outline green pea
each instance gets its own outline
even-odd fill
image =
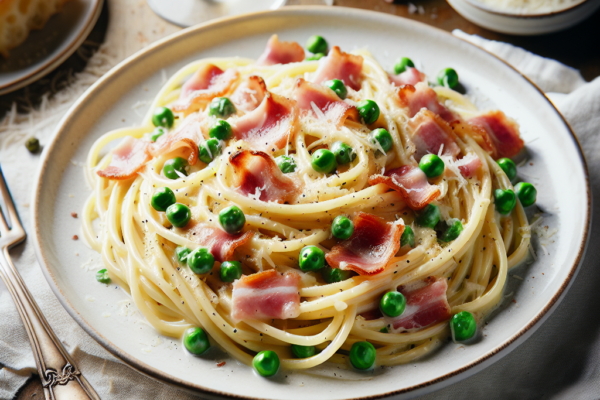
[[[401,237],[401,247],[408,245],[412,248],[415,244],[415,237],[413,229],[409,226],[405,226],[404,232],[403,233]]]
[[[198,327],[193,327],[188,329],[184,332],[183,343],[185,348],[191,353],[195,355],[200,355],[206,352],[210,348],[210,344],[208,336],[202,328]]]
[[[394,66],[394,73],[397,75],[402,73],[406,71],[407,67],[414,68],[414,64],[412,60],[406,57],[402,57],[402,58],[398,60]]]
[[[351,363],[356,369],[361,370],[365,370],[370,368],[374,365],[376,357],[376,349],[371,343],[364,341],[360,342],[357,342],[352,345],[350,352],[350,359]]]
[[[378,119],[380,114],[380,110],[376,102],[372,100],[362,100],[357,103],[357,107],[359,114],[363,120],[365,124],[369,125],[373,123]]]
[[[354,228],[353,223],[348,217],[342,215],[338,215],[333,221],[331,228],[332,235],[336,238],[341,240],[345,240],[350,238],[354,232]]]
[[[401,293],[397,291],[390,291],[383,296],[380,301],[380,309],[383,314],[389,317],[397,317],[401,315],[404,311],[406,307],[406,300],[405,296]]]
[[[233,103],[228,98],[224,97],[215,97],[211,102],[209,106],[209,115],[221,118],[226,118],[235,113],[236,113],[236,109]]]
[[[352,277],[352,272],[350,271],[342,270],[338,268],[333,268],[326,264],[320,271],[324,281],[329,284],[343,281],[348,279]]]
[[[326,40],[322,37],[318,35],[312,35],[308,40],[306,44],[306,47],[309,52],[314,53],[327,53],[328,48],[328,44]]]
[[[170,206],[176,203],[176,198],[174,192],[170,188],[166,187],[162,187],[157,189],[152,196],[151,200],[151,204],[153,208],[157,211],[165,211]]]
[[[313,153],[311,159],[311,164],[314,170],[321,173],[328,174],[334,172],[337,168],[337,164],[335,156],[330,150],[324,149],[319,149]]]
[[[167,218],[172,225],[179,228],[185,227],[188,223],[191,217],[191,212],[189,208],[185,205],[179,203],[175,203],[167,208],[166,213]]]
[[[343,82],[344,81],[342,81],[338,79],[332,79],[334,80],[329,80],[324,83],[324,84],[336,93],[340,99],[344,100],[347,96],[347,89]]]
[[[217,120],[209,130],[209,135],[211,138],[215,138],[219,140],[228,140],[233,134],[231,125],[227,121],[223,120]]]
[[[457,72],[451,68],[447,68],[439,72],[437,79],[440,86],[447,86],[451,88],[455,88],[458,85],[459,79]]]
[[[317,53],[305,58],[306,61],[315,61],[319,60],[327,55],[323,53]]]
[[[331,150],[334,154],[338,165],[343,165],[348,164],[356,159],[356,154],[353,148],[347,144],[340,141],[335,141],[331,147]]]
[[[191,253],[190,249],[184,246],[178,246],[175,250],[175,252],[179,261],[180,262],[185,263],[187,260],[187,256]]]
[[[459,342],[467,340],[471,338],[475,335],[477,329],[477,325],[474,317],[472,313],[465,311],[463,311],[458,313],[453,316],[450,323],[452,335],[454,340]]]
[[[165,107],[159,107],[154,110],[152,117],[152,123],[157,127],[161,126],[162,127],[171,128],[174,123],[174,114],[169,108]]]
[[[507,158],[502,158],[498,160],[497,161],[497,162],[500,167],[504,172],[510,181],[512,181],[516,178],[517,172],[517,168],[515,164],[511,159]]]
[[[163,173],[166,177],[174,180],[180,178],[180,175],[176,171],[185,176],[187,176],[187,172],[185,168],[187,165],[187,161],[180,157],[176,157],[165,162],[163,166]]]
[[[304,272],[315,271],[321,269],[325,264],[325,255],[323,251],[319,247],[312,245],[306,246],[300,251],[299,259],[299,263],[300,269]]]
[[[379,128],[372,131],[370,135],[371,135],[371,140],[375,145],[376,141],[386,154],[392,149],[393,145],[393,140],[390,133],[386,129],[382,128]]]
[[[241,263],[237,261],[226,261],[221,264],[220,269],[220,277],[221,281],[226,282],[232,282],[240,278],[242,274],[242,270]]]
[[[284,155],[282,155],[275,158],[276,163],[280,169],[284,174],[291,173],[295,172],[297,166],[295,161],[293,157]]]
[[[269,350],[265,350],[258,353],[254,358],[252,364],[255,369],[261,376],[265,377],[269,377],[275,375],[279,369],[280,363],[278,355],[273,351]]]
[[[212,138],[207,140],[199,146],[199,154],[198,156],[201,161],[207,164],[209,163],[221,153],[221,143],[218,139]]]
[[[219,213],[219,221],[224,230],[228,233],[231,234],[239,233],[244,226],[246,221],[245,216],[241,209],[237,206],[233,205],[222,209]]]
[[[208,273],[212,270],[215,261],[213,256],[207,249],[202,247],[198,247],[187,256],[187,263],[191,270],[196,274],[204,274]]]
[[[108,284],[112,281],[111,280],[108,272],[107,269],[102,269],[96,272],[96,280],[101,283]]]
[[[167,132],[167,130],[163,127],[156,127],[151,134],[151,138],[152,142],[156,142],[159,138]]]
[[[437,225],[441,218],[441,214],[438,206],[432,204],[428,204],[418,215],[416,219],[416,223],[421,226],[426,227],[434,229],[433,228]]]
[[[427,154],[420,159],[419,166],[420,168],[425,174],[428,178],[435,178],[443,174],[445,167],[444,161],[438,156],[434,154]]]
[[[449,220],[449,224],[439,237],[439,241],[440,240],[444,242],[449,242],[455,240],[460,234],[463,230],[463,225],[459,219],[454,218]]]
[[[40,144],[38,139],[34,137],[31,137],[26,141],[25,146],[29,152],[33,154],[38,152],[40,149]]]
[[[316,353],[316,348],[313,346],[306,346],[291,344],[291,348],[293,355],[297,358],[308,358],[314,356]]]
[[[524,182],[519,182],[515,187],[516,192],[519,199],[523,207],[528,207],[532,205],[536,202],[537,192],[536,188],[530,183]]]
[[[494,192],[496,208],[499,213],[504,215],[508,214],[512,211],[516,204],[516,196],[512,189],[496,189]]]
[[[384,333],[389,333],[388,327],[382,327],[379,331],[379,332]]]

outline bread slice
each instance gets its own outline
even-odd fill
[[[10,50],[21,44],[27,37],[30,31],[34,29],[41,29],[52,15],[60,11],[62,5],[69,0],[0,0],[0,54],[7,58]]]

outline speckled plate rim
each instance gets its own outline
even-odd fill
[[[547,12],[541,13],[533,13],[529,14],[504,12],[496,10],[476,0],[464,0],[469,4],[481,10],[495,15],[514,18],[523,19],[540,19],[558,15],[570,12],[575,10],[581,7],[586,6],[595,1],[598,2],[598,0],[584,0],[578,3],[568,7],[554,11]]]
[[[33,238],[36,255],[44,275],[58,299],[67,311],[90,336],[116,357],[137,371],[162,382],[168,383],[185,390],[203,394],[212,398],[216,397],[256,399],[256,397],[234,395],[188,382],[150,366],[120,349],[97,331],[86,321],[64,294],[50,268],[47,257],[41,245],[41,225],[39,212],[41,199],[41,188],[43,176],[50,160],[49,156],[63,132],[62,128],[67,125],[75,112],[90,96],[94,96],[95,90],[109,80],[114,79],[127,68],[132,61],[184,37],[223,24],[230,24],[248,20],[268,14],[287,14],[291,17],[295,11],[317,12],[328,14],[347,13],[355,17],[366,13],[373,17],[384,19],[401,18],[392,15],[366,10],[341,7],[320,7],[294,6],[276,10],[223,18],[183,30],[158,41],[123,61],[107,73],[88,89],[74,104],[58,125],[51,143],[44,150],[43,159],[38,168],[32,202],[32,217],[34,232]],[[535,88],[563,123],[578,153],[586,189],[586,196],[585,225],[579,247],[568,274],[558,290],[541,310],[533,317],[529,323],[500,345],[471,362],[451,372],[423,383],[375,395],[357,397],[352,400],[377,399],[411,392],[415,395],[436,390],[467,377],[490,365],[506,355],[529,337],[556,308],[565,295],[576,276],[586,251],[591,227],[592,199],[587,164],[580,144],[571,127],[558,110],[542,91],[530,80],[505,61],[474,44],[456,37],[445,31],[414,21],[405,19],[403,23],[417,25],[449,35],[464,42],[495,59],[521,76],[527,82]]]
[[[20,76],[12,81],[4,84],[0,84],[0,96],[12,92],[38,80],[52,71],[56,68],[77,50],[77,49],[85,40],[92,30],[101,13],[104,0],[90,0],[92,3],[92,12],[87,13],[87,19],[82,26],[84,28],[76,33],[70,44],[59,52],[53,53],[34,70],[27,74]]]

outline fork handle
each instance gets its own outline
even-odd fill
[[[8,249],[4,248],[0,258],[0,275],[12,297],[26,329],[30,341],[39,375],[41,379],[46,400],[85,400],[89,399],[100,400],[99,396],[81,373],[71,356],[65,349],[51,328],[17,270],[12,263],[8,253]]]

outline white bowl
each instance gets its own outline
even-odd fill
[[[552,12],[530,14],[518,13],[513,13],[492,9],[488,5],[472,0],[447,0],[450,5],[463,17],[473,23],[481,27],[494,31],[502,33],[520,35],[536,35],[554,32],[566,29],[582,21],[593,14],[600,6],[600,0],[586,0],[568,8]]]
[[[557,306],[576,274],[589,234],[591,200],[586,166],[576,138],[560,114],[542,93],[522,75],[500,59],[467,42],[427,25],[381,13],[338,7],[285,8],[279,10],[224,19],[182,31],[148,47],[107,73],[76,102],[60,124],[52,143],[46,146],[38,177],[33,201],[34,241],[43,272],[58,298],[71,315],[89,334],[109,351],[133,368],[154,378],[203,394],[204,398],[229,397],[282,399],[364,399],[389,395],[405,398],[433,390],[474,373],[502,357],[528,337]],[[533,177],[538,191],[538,206],[547,212],[543,223],[559,229],[545,254],[539,249],[537,262],[511,271],[507,283],[505,301],[483,329],[484,339],[469,346],[448,343],[428,357],[406,365],[382,368],[362,373],[328,364],[306,371],[285,371],[273,379],[261,379],[248,367],[215,350],[207,357],[194,357],[184,351],[177,340],[160,336],[138,316],[120,312],[119,301],[129,302],[128,295],[117,287],[97,284],[93,272],[81,265],[91,258],[98,262],[99,255],[71,236],[80,230],[80,219],[69,218],[71,212],[81,210],[90,190],[86,185],[80,162],[85,160],[90,146],[101,134],[116,128],[138,124],[142,118],[131,108],[153,98],[163,84],[163,74],[170,75],[192,60],[214,56],[258,57],[272,33],[278,33],[281,39],[303,42],[316,32],[344,50],[367,47],[384,67],[390,69],[397,57],[405,55],[420,63],[427,74],[433,77],[441,68],[454,67],[461,75],[461,82],[482,108],[499,108],[518,121],[531,158],[518,172]],[[215,360],[227,360],[226,367],[216,368]]]

